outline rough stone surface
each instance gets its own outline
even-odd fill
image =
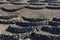
[[[52,2],[51,4],[44,2],[37,2],[39,1],[35,2],[31,2],[30,0],[23,0],[20,2],[16,2],[16,0],[13,4],[10,0],[6,2],[2,2],[1,0],[0,5],[0,40],[60,40],[60,4],[59,6],[60,3],[55,3],[54,1],[54,5]]]

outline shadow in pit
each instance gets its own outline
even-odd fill
[[[8,35],[0,34],[0,40],[19,40],[19,37],[14,35]]]
[[[9,21],[1,20],[0,19],[0,24],[15,24],[15,21],[11,21],[7,20]]]
[[[0,8],[2,10],[6,12],[14,12],[19,10],[23,8],[12,9],[8,9],[1,7],[3,8]]]
[[[38,26],[42,25],[44,23],[38,22],[16,22],[16,25],[23,27],[27,27]]]
[[[29,9],[36,10],[41,10],[46,8],[41,7],[43,8],[37,7],[30,7],[26,6],[24,7]]]
[[[34,29],[30,27],[28,28],[17,28],[9,26],[6,30],[7,31],[13,33],[23,33],[30,32]]]
[[[53,36],[45,35],[40,34],[32,33],[30,37],[32,40],[53,40],[55,38]]]
[[[48,32],[52,34],[60,34],[60,28],[52,28],[46,27],[42,27],[41,30],[47,32]]]
[[[39,22],[47,20],[48,19],[42,18],[27,18],[22,16],[23,20],[33,22]]]
[[[55,17],[51,20],[53,21],[60,22],[60,18],[55,18]]]
[[[60,24],[60,22],[52,21],[50,21],[49,20],[48,25],[53,26],[54,26],[58,27]]]
[[[48,7],[46,6],[47,9],[58,10],[60,10],[60,7]]]
[[[0,19],[7,19],[7,20],[12,18],[19,17],[16,15],[12,15],[8,16],[0,16]]]

